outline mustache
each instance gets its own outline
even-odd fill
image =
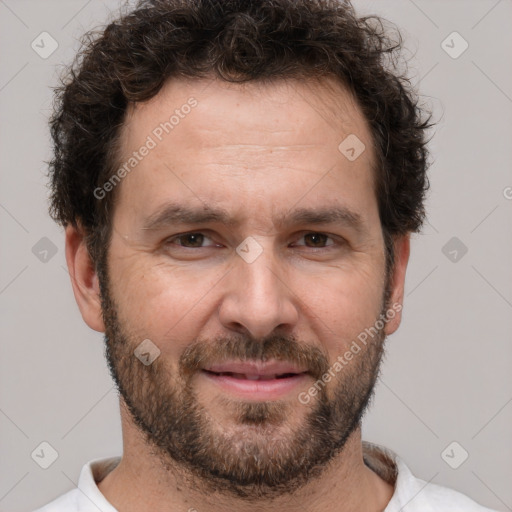
[[[179,362],[180,373],[186,378],[207,366],[230,360],[262,362],[273,360],[289,362],[301,367],[307,368],[309,373],[316,379],[320,379],[329,370],[329,363],[327,357],[319,348],[303,343],[299,343],[294,336],[271,335],[259,341],[249,336],[243,335],[237,335],[226,337],[222,337],[209,341],[198,340],[190,344],[181,355]]]

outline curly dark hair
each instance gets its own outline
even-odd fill
[[[54,158],[49,162],[51,195],[50,216],[65,227],[70,223],[83,231],[92,260],[96,262],[107,254],[111,231],[111,214],[116,195],[112,193],[100,200],[92,192],[111,177],[119,164],[116,149],[127,106],[132,102],[143,102],[155,96],[170,77],[216,77],[232,82],[264,81],[284,78],[333,77],[353,93],[370,127],[375,151],[376,192],[386,251],[388,272],[394,264],[393,236],[419,231],[425,218],[424,201],[429,184],[426,172],[428,167],[427,134],[432,116],[420,106],[418,97],[403,70],[399,71],[402,38],[398,30],[388,30],[383,19],[376,16],[357,17],[349,1],[333,0],[145,0],[100,31],[91,31],[84,36],[81,50],[55,90],[54,113],[49,123],[54,144]]]

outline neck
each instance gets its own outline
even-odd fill
[[[196,509],[201,512],[222,512],[226,510],[236,510],[240,512],[264,512],[278,509],[284,512],[292,512],[299,508],[306,512],[358,512],[379,512],[384,510],[393,493],[393,488],[364,464],[360,428],[356,429],[349,438],[343,450],[326,468],[322,474],[291,494],[285,494],[271,500],[250,501],[213,491],[199,481],[187,476],[178,468],[166,470],[156,455],[151,453],[138,430],[129,421],[122,407],[124,453],[119,465],[98,484],[99,490],[119,512],[151,511],[156,512],[170,512]]]

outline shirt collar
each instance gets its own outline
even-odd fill
[[[120,463],[121,457],[118,457],[95,459],[85,464],[81,471],[78,483],[78,489],[79,493],[77,498],[78,502],[78,510],[99,512],[118,512],[100,491],[97,484]]]
[[[390,512],[398,510],[413,499],[422,490],[418,486],[418,482],[403,461],[392,451],[382,446],[363,440],[363,458],[366,465],[388,483],[394,487],[394,493],[384,512]],[[97,484],[120,463],[121,457],[113,457],[93,460],[84,465],[80,474],[78,485],[78,500],[79,510],[89,510],[97,512],[118,512],[100,491]]]

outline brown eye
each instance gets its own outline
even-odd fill
[[[191,234],[182,235],[179,239],[184,241],[185,242],[180,244],[186,246],[198,247],[202,246],[202,243],[204,239],[204,235],[203,235],[199,233],[193,233]]]
[[[296,243],[296,245],[305,247],[313,249],[323,249],[332,246],[336,245],[334,238],[324,233],[316,232],[312,232],[306,233],[298,240],[300,241],[303,239],[304,243]]]
[[[205,240],[211,240],[202,233],[198,232],[192,232],[179,235],[169,239],[168,243],[182,247],[187,248],[201,248],[210,246],[215,244],[203,245]]]
[[[325,246],[325,245],[327,241],[330,237],[328,235],[321,233],[309,233],[304,236],[304,240],[306,241],[310,241],[312,245],[308,245],[308,246],[316,248]],[[331,245],[333,244],[328,244]]]

